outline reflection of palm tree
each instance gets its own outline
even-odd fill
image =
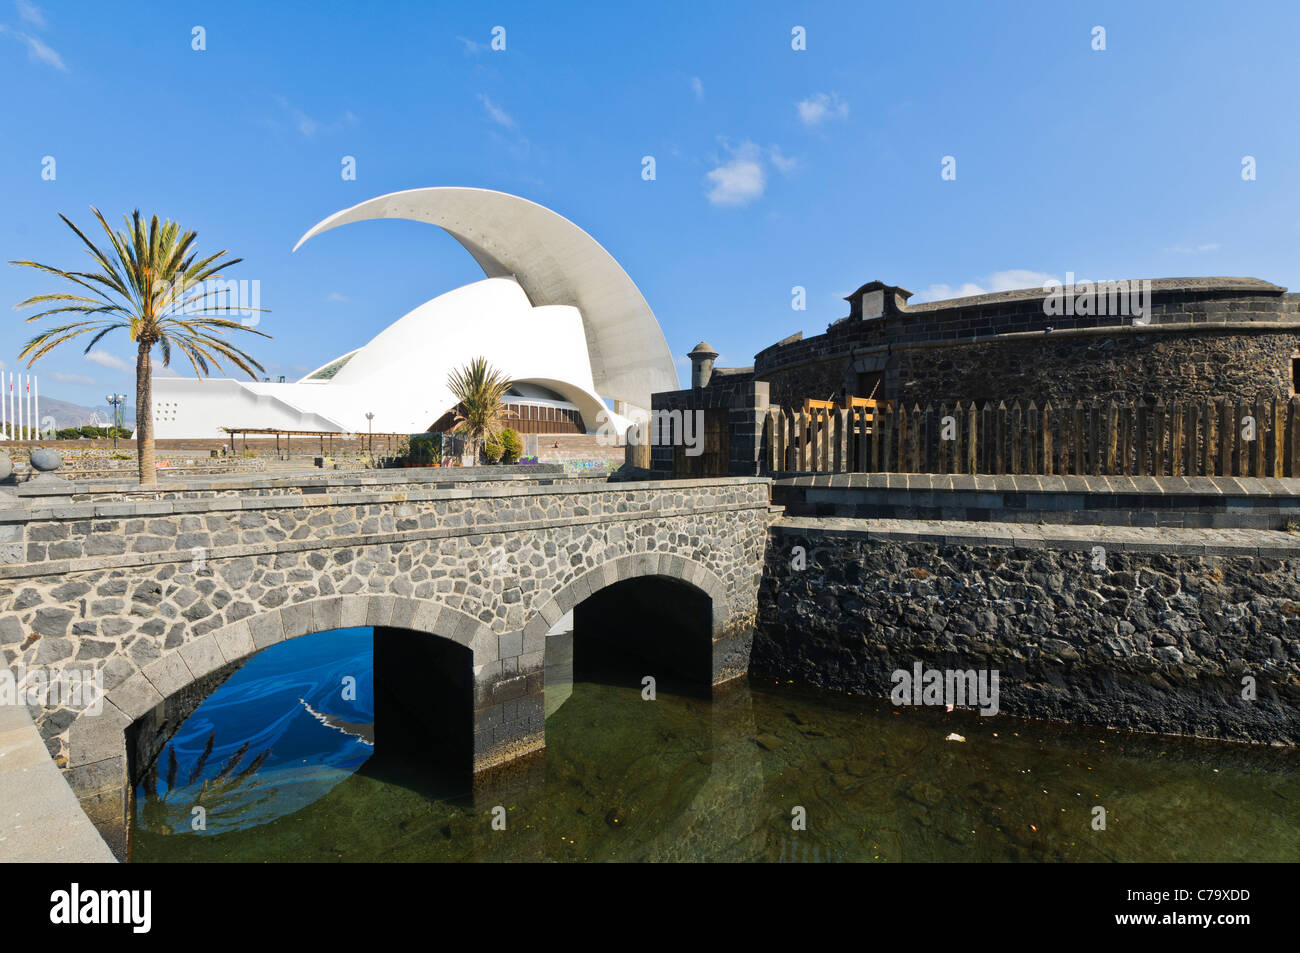
[[[236,773],[248,752],[251,743],[246,741],[223,765],[215,776],[204,781],[197,792],[180,796],[178,792],[188,789],[198,781],[215,747],[215,729],[210,734],[202,751],[189,771],[185,785],[178,788],[179,765],[174,746],[169,745],[167,751],[166,792],[160,796],[157,791],[159,759],[155,759],[141,783],[148,796],[141,810],[141,821],[144,828],[169,833],[167,806],[176,794],[176,800],[188,800],[197,805],[212,795],[226,796],[235,791],[259,769],[272,752],[268,747]]]

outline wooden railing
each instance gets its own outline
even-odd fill
[[[817,407],[796,414],[779,408],[770,411],[764,425],[762,456],[767,472],[887,472],[1054,475],[1255,476],[1300,476],[1300,396],[1289,399],[1270,397],[1249,402],[1232,398],[1167,403],[1077,402],[1072,405],[964,403],[924,407],[879,403],[876,407]]]

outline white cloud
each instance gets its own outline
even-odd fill
[[[486,94],[479,93],[478,97],[492,121],[506,129],[515,130],[517,125],[514,119],[505,110],[494,104]]]
[[[275,95],[275,100],[289,123],[306,138],[311,138],[320,132],[333,133],[358,123],[360,119],[350,110],[345,110],[339,119],[332,122],[323,122],[303,112],[282,95]],[[279,122],[272,122],[272,125],[278,126]]]
[[[350,298],[336,291],[330,293],[327,297],[325,301],[337,303],[345,303],[350,301]]]
[[[93,378],[78,374],[59,372],[52,372],[50,376],[55,380],[63,383],[85,385],[97,385],[98,381]]]
[[[1197,254],[1213,252],[1218,250],[1222,247],[1220,243],[1206,243],[1194,246],[1175,246],[1165,249],[1165,253],[1180,254]]]
[[[26,33],[14,30],[0,23],[0,34],[10,36],[26,45],[31,59],[45,64],[63,72],[69,72],[61,57],[56,51],[40,40]]]
[[[43,10],[27,0],[16,0],[15,6],[21,19],[31,24],[38,29],[44,29],[47,24]]]
[[[528,155],[532,145],[530,140],[522,132],[513,116],[491,100],[485,93],[478,93],[477,97],[483,105],[491,122],[505,130],[510,135],[489,129],[489,136],[495,141],[501,144],[517,158],[522,159]]]
[[[104,367],[121,371],[130,371],[134,368],[124,360],[104,351],[91,351],[84,356],[86,360]]]
[[[489,44],[477,42],[467,38],[458,35],[456,39],[463,44],[465,52],[469,54],[476,55],[489,49]]]
[[[846,119],[849,112],[849,105],[841,99],[837,93],[824,93],[818,92],[796,104],[799,117],[805,125],[816,126],[829,119]]]
[[[978,282],[965,282],[956,287],[941,283],[932,285],[915,294],[908,303],[917,303],[978,295],[1030,288],[1042,288],[1047,281],[1058,280],[1054,275],[1023,269],[1010,269],[992,273]]]
[[[704,89],[703,84],[699,77],[692,77],[690,82],[692,90],[697,100],[703,101],[704,97]]]
[[[707,195],[709,203],[719,206],[743,206],[762,196],[766,185],[766,176],[762,163],[761,151],[754,143],[747,141],[732,151],[732,157],[707,173],[706,177],[710,185]]]
[[[794,158],[785,156],[776,145],[770,147],[769,151],[769,155],[773,165],[782,173],[789,173],[799,166],[798,160]]]

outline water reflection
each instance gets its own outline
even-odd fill
[[[139,836],[192,830],[195,805],[205,808],[206,834],[213,835],[262,825],[319,800],[354,773],[373,753],[371,629],[359,628],[332,631],[296,641],[256,655],[207,698],[171,739],[136,790],[135,833]]]
[[[167,827],[147,820],[153,797],[142,795],[132,860],[666,861],[681,860],[797,862],[898,861],[1203,861],[1300,860],[1300,772],[1296,752],[1091,731],[932,709],[895,710],[886,702],[799,690],[755,681],[704,699],[675,693],[661,682],[656,700],[644,701],[639,674],[576,682],[564,704],[549,713],[545,756],[478,787],[424,765],[386,760],[383,730],[371,760],[363,740],[325,725],[293,704],[272,714],[233,703],[203,714],[203,727],[185,725],[181,765],[195,761],[212,731],[217,739],[209,765],[249,741],[248,753],[269,747],[273,753],[245,783],[251,792],[210,785],[205,800],[222,825],[199,836],[168,805]],[[361,714],[327,706],[340,671],[324,664],[289,693],[344,721],[364,720]],[[507,830],[491,829],[492,807],[506,807]],[[1093,808],[1106,808],[1106,830],[1093,830]],[[329,783],[307,783],[312,771],[328,773]],[[312,746],[328,754],[298,760]],[[944,741],[953,731],[968,739],[964,743]],[[792,826],[801,812],[807,829]]]

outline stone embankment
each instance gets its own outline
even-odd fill
[[[920,662],[927,668],[1000,672],[1001,712],[1142,731],[1293,745],[1300,742],[1300,535],[1269,530],[1036,525],[940,521],[788,517],[772,525],[750,671],[851,692],[886,697],[893,687],[892,673]]]

